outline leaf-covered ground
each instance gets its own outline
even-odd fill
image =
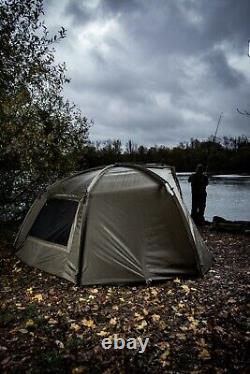
[[[250,308],[247,299],[249,292],[249,236],[240,235],[220,234],[203,230],[203,235],[215,258],[214,266],[203,278],[193,279],[176,279],[148,286],[144,285],[124,287],[76,287],[68,282],[25,265],[1,248],[0,255],[0,372],[7,373],[106,373],[245,373],[249,367],[249,353],[247,349],[250,336],[247,330],[247,312]],[[114,337],[114,333],[126,339],[134,337],[149,338],[149,342],[144,353],[134,350],[125,349],[121,350],[104,350],[101,345],[101,340],[106,337]]]

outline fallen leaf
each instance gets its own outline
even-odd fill
[[[215,326],[214,329],[216,331],[219,333],[224,334],[225,332],[223,328],[219,326]]]
[[[136,329],[141,330],[143,329],[147,326],[147,322],[144,320],[142,320],[141,323],[140,323],[136,325],[135,326]]]
[[[145,319],[143,318],[145,317],[139,314],[139,313],[135,312],[134,314],[135,318],[137,321]]]
[[[27,320],[26,325],[25,323],[26,328],[29,328],[34,326],[35,324],[33,320],[32,319],[28,319],[30,320]]]
[[[154,289],[152,289],[150,290],[152,295],[155,296],[159,295],[158,294],[158,292]]]
[[[186,326],[180,326],[180,328],[179,326],[180,330],[186,332],[184,331],[188,331],[188,327]]]
[[[71,374],[79,374],[86,373],[86,370],[88,370],[84,367],[76,367],[72,369]]]
[[[184,291],[184,292],[188,294],[190,292],[190,288],[186,285],[181,285],[181,287]]]
[[[64,345],[63,342],[59,341],[61,340],[56,340],[55,342],[57,346],[61,349],[64,349]]]
[[[170,344],[169,343],[165,341],[162,341],[156,344],[158,348],[159,347],[162,351],[163,350],[165,349],[165,350],[170,347]]]
[[[95,326],[94,323],[95,322],[91,319],[83,319],[82,323],[85,327],[92,328]]]
[[[52,318],[49,318],[48,323],[48,324],[53,325],[59,324],[58,323],[58,321]]]
[[[160,319],[160,315],[155,314],[154,313],[151,317],[153,321],[154,322],[158,322]]]
[[[211,358],[210,354],[208,350],[204,348],[204,350],[203,348],[201,352],[200,352],[198,357],[204,360],[207,360]]]
[[[103,331],[101,331],[98,333],[97,334],[97,335],[102,337],[106,336],[110,334],[109,332],[105,331],[101,330]]]
[[[39,302],[43,300],[43,298],[42,294],[37,294],[31,298],[33,299],[31,300],[35,300]]]
[[[178,284],[182,282],[180,280],[177,276],[177,278],[175,278],[173,282]]]
[[[20,303],[16,303],[17,309],[20,310],[24,310],[27,308],[25,307]]]
[[[179,307],[177,308],[184,308],[186,306],[181,302],[180,303],[179,302],[177,306]]]
[[[71,323],[70,327],[70,331],[71,330],[77,331],[76,332],[80,330],[81,328],[78,324],[74,323]]]
[[[169,365],[169,362],[165,360],[168,358],[170,354],[170,351],[171,350],[167,349],[160,355],[160,361],[163,367],[166,367],[164,366]]]
[[[179,333],[177,333],[176,336],[177,338],[183,341],[185,341],[187,339],[185,334]]]
[[[164,321],[160,320],[158,325],[160,329],[160,330],[164,331],[166,329],[167,325]]]
[[[208,346],[207,345],[204,338],[199,339],[201,340],[196,341],[196,344],[200,347],[204,348]]]
[[[17,330],[23,334],[27,334],[28,332],[28,330],[26,329],[19,329],[20,330]]]

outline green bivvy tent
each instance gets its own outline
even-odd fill
[[[182,275],[200,275],[208,270],[212,262],[212,257],[201,238],[184,205],[179,185],[173,167],[149,165],[145,167],[129,164],[116,164],[84,171],[58,182],[49,187],[45,193],[37,198],[27,215],[20,229],[15,242],[17,256],[25,263],[82,285],[99,284],[116,284],[165,279]]]

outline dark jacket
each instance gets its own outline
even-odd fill
[[[208,184],[208,177],[202,173],[195,173],[191,175],[188,180],[191,184],[192,192],[192,194],[199,195],[206,195],[206,188]]]

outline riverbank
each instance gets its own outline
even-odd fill
[[[246,346],[249,339],[247,332],[247,295],[249,291],[249,263],[250,237],[245,235],[210,232],[206,226],[202,231],[203,238],[211,249],[215,259],[213,267],[204,277],[195,279],[176,279],[149,286],[117,287],[93,287],[79,288],[66,281],[27,266],[9,254],[11,247],[5,242],[0,244],[0,279],[1,283],[0,302],[0,371],[6,373],[14,372],[57,373],[117,373],[134,372],[155,373],[164,372],[209,373],[246,372],[249,365]],[[104,350],[101,345],[101,339],[115,335],[125,338],[150,338],[145,353],[140,354],[137,350]]]

